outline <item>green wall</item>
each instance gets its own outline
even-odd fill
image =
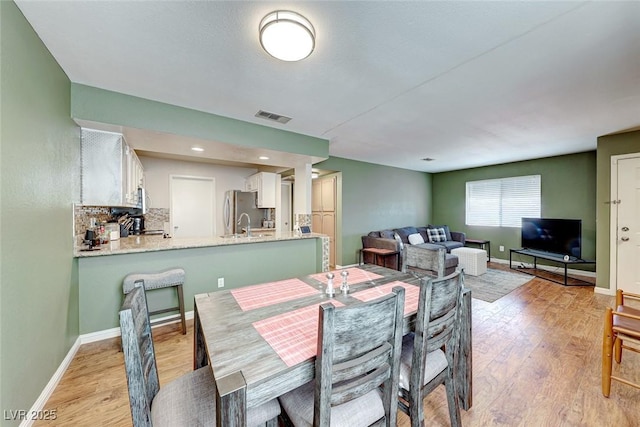
[[[217,291],[217,279],[223,277],[225,282],[224,290],[233,289],[243,286],[297,277],[322,271],[322,250],[321,239],[305,238],[306,239],[185,249],[118,255],[85,257],[79,259],[80,295],[80,333],[83,334],[105,330],[119,326],[118,313],[122,303],[122,283],[125,276],[133,272],[154,272],[177,267],[185,268],[185,283],[183,287],[186,311],[193,310],[194,294]],[[174,290],[166,289],[149,293],[148,300],[150,310],[171,306],[172,299],[178,305]]]
[[[79,132],[70,118],[70,82],[13,2],[0,1],[1,124],[0,139],[1,182],[0,299],[1,356],[0,369],[0,410],[29,410],[59,366],[78,336],[78,289],[77,266],[72,254],[72,203],[79,189]],[[2,420],[8,425],[17,425],[18,421]]]
[[[597,227],[598,240],[597,257],[598,261],[597,278],[598,283],[605,284],[609,287],[610,269],[610,226],[611,222],[610,213],[610,204],[606,203],[611,200],[611,156],[618,155],[636,153],[640,153],[640,131],[635,131],[618,134],[598,137],[597,154],[597,216],[598,220]]]
[[[455,231],[465,231],[468,238],[491,240],[491,257],[509,260],[509,248],[520,248],[520,228],[465,226],[465,215],[466,182],[469,181],[539,174],[541,178],[541,188],[542,216],[552,218],[571,218],[582,219],[582,258],[587,259],[596,259],[596,151],[532,160],[499,165],[433,174],[433,222],[447,224]],[[501,244],[505,249],[504,253],[499,251]],[[602,260],[598,259],[598,269]]]
[[[72,83],[71,92],[72,97],[71,114],[73,118],[121,126],[125,126],[217,141],[249,147],[257,147],[323,158],[328,158],[329,144],[328,140],[308,136],[207,113],[88,86]]]
[[[337,254],[341,255],[341,259],[336,259],[337,264],[348,265],[357,263],[357,251],[362,248],[361,237],[371,231],[413,225],[425,225],[429,222],[431,214],[431,175],[426,173],[356,161],[336,157],[332,157],[313,166],[321,169],[341,172],[341,188],[337,191],[341,198],[342,219],[341,228],[342,245]]]

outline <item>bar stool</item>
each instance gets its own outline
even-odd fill
[[[186,335],[186,326],[183,291],[183,287],[185,276],[185,271],[181,268],[175,268],[156,273],[133,273],[126,276],[123,282],[123,291],[125,295],[129,293],[133,290],[137,283],[142,283],[146,292],[147,291],[171,287],[176,287],[179,305],[176,307],[167,308],[149,312],[150,316],[163,313],[175,311],[179,311],[182,323],[182,333]],[[157,320],[151,323],[158,324],[168,322],[175,319],[172,317],[167,319]]]

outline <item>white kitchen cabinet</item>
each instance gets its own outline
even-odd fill
[[[259,208],[276,208],[276,173],[260,172],[247,178],[245,185],[245,191],[257,192],[256,205]]]
[[[144,186],[144,173],[142,165],[134,151],[126,142],[121,134],[82,128],[81,155],[81,203],[85,205],[139,207],[138,188]]]

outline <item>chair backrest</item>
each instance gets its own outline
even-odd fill
[[[446,269],[445,263],[446,261],[446,249],[442,247],[432,248],[417,247],[410,245],[405,245],[403,251],[403,256],[402,271],[407,272],[411,266],[419,269],[432,271],[439,277],[443,277]]]
[[[321,304],[319,314],[318,353],[316,361],[316,377],[314,425],[323,426],[330,424],[331,407],[350,401],[382,386],[385,411],[385,425],[396,426],[399,367],[403,327],[404,303],[404,287],[394,287],[392,293],[372,301],[350,306],[336,308],[330,303]]]
[[[159,390],[159,382],[146,298],[144,289],[140,283],[127,295],[119,313],[122,343],[128,387],[129,399],[134,427],[145,426],[151,426],[151,403]]]
[[[457,271],[448,276],[436,279],[423,277],[420,282],[420,290],[418,307],[415,325],[414,350],[413,350],[410,380],[410,388],[419,389],[424,383],[426,354],[444,347],[449,366],[455,366],[455,355],[457,350],[460,333],[460,309],[462,300],[463,278],[463,272]],[[412,369],[417,366],[421,369]]]

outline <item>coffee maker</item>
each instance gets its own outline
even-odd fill
[[[132,218],[133,220],[133,224],[132,231],[134,235],[139,235],[143,233],[145,228],[144,225],[144,217],[142,216],[134,216]]]

